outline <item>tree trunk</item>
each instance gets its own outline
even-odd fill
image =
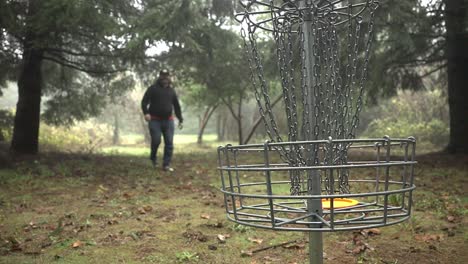
[[[256,129],[261,122],[263,118],[260,116],[254,121],[253,125],[243,143],[244,144],[248,144],[248,143],[252,137]],[[273,109],[275,105],[279,102],[283,95],[281,94],[277,96],[271,105],[272,110]]]
[[[450,112],[450,141],[447,149],[451,153],[468,153],[468,105],[465,100],[468,98],[468,91],[467,87],[468,83],[468,33],[466,29],[468,27],[467,22],[467,6],[464,0],[445,0],[445,17],[447,33],[447,53],[448,75],[448,93]]]
[[[144,137],[144,141],[146,144],[150,144],[151,142],[151,137],[149,133],[148,122],[145,120],[143,115],[139,113],[141,112],[139,110],[138,113],[138,117],[140,122],[141,128],[141,132],[143,133]]]
[[[23,55],[23,64],[18,83],[18,100],[14,122],[14,127],[11,145],[11,152],[19,154],[36,154],[38,151],[38,143],[40,119],[41,90],[42,88],[42,75],[41,70],[42,60],[42,51],[31,47],[30,44],[26,44]]]
[[[216,124],[217,140],[220,141],[221,141],[222,136],[221,133],[221,123],[222,119],[221,118],[221,114],[219,113],[218,112]]]
[[[42,37],[30,29],[27,30],[23,44],[22,66],[18,81],[18,100],[16,108],[16,113],[14,121],[14,126],[10,150],[16,154],[36,154],[38,151],[38,143],[40,120],[40,110],[42,86],[42,74],[41,69],[43,58],[43,50],[37,47],[36,44]],[[28,14],[26,18],[26,24],[29,25],[31,19],[39,10],[40,1],[29,1]]]
[[[219,105],[215,105],[210,107],[209,107],[206,109],[202,119],[200,121],[199,131],[198,133],[197,140],[197,144],[202,144],[203,140],[203,134],[206,127],[213,113],[216,109],[218,106]]]
[[[148,145],[149,144],[151,143],[151,137],[149,132],[148,123],[145,119],[142,111],[140,107],[140,105],[138,101],[136,101],[132,100],[132,107],[134,115],[136,117],[140,124],[140,128],[139,131],[143,134],[144,138],[144,143]]]
[[[120,126],[119,121],[118,114],[115,113],[114,116],[114,122],[113,139],[113,145],[118,145],[120,142]]]
[[[238,139],[239,145],[242,145],[243,141],[243,135],[242,118],[242,96],[240,96],[238,107],[237,121],[238,125]]]
[[[224,111],[221,111],[223,112],[218,114],[217,123],[217,140],[220,141],[224,141],[226,138],[225,132],[226,130],[226,117]]]

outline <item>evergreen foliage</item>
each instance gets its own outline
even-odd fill
[[[434,81],[440,85],[447,79],[444,70],[446,66],[445,46],[446,42],[444,36],[445,32],[443,11],[443,4],[442,0],[431,1],[428,5],[418,0],[408,0],[406,1],[381,1],[376,16],[374,40],[369,74],[368,91],[370,101],[376,103],[378,98],[394,96],[399,89],[410,90],[420,90],[428,87],[423,78],[431,74]]]

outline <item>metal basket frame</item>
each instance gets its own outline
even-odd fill
[[[386,226],[403,222],[410,217],[412,205],[412,193],[415,188],[414,182],[414,172],[416,140],[412,137],[405,139],[392,139],[385,137],[381,139],[350,139],[305,141],[256,144],[236,146],[228,145],[218,148],[218,162],[226,211],[228,219],[239,224],[275,230],[292,231],[313,231],[320,232],[353,230]],[[293,166],[278,159],[280,163],[274,163],[280,149],[287,149],[299,146],[304,149],[315,145],[326,152],[326,146],[349,144],[349,157],[346,163],[337,164],[336,160],[322,161],[315,166],[297,165]],[[311,173],[319,173],[322,178],[321,185],[328,184],[322,177],[332,175],[331,182],[337,182],[332,177],[345,170],[349,175],[350,193],[338,193],[328,194],[323,186],[321,195],[313,195],[303,192],[299,195],[278,192],[277,189],[286,188],[292,183],[285,176],[295,172],[300,174],[306,186]],[[358,161],[353,159],[353,150],[372,150],[375,160]],[[334,201],[341,198],[357,199],[360,203],[352,207],[338,208],[334,207]],[[307,204],[321,203],[322,199],[329,199],[331,207],[320,210],[311,211]],[[364,168],[375,168],[375,174],[370,177],[360,177],[358,170]],[[258,157],[263,157],[261,163],[253,163],[248,153],[253,153]],[[401,159],[394,156],[395,148],[400,148]],[[249,179],[261,177],[260,181],[249,182]],[[244,164],[239,163],[245,158]]]

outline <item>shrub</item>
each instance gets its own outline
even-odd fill
[[[90,153],[94,152],[103,146],[108,145],[112,138],[111,139],[109,128],[105,125],[97,125],[90,122],[86,122],[70,128],[58,126],[52,126],[42,123],[40,128],[39,141],[42,149],[57,151],[80,152]]]
[[[415,136],[419,143],[428,144],[440,147],[445,145],[448,141],[449,135],[448,112],[447,102],[445,97],[440,90],[426,92],[399,92],[398,96],[382,103],[378,106],[363,113],[368,120],[368,124],[362,135],[366,137],[381,137],[385,135],[392,137],[402,137]]]
[[[11,111],[5,110],[0,110],[0,142],[3,141],[7,141],[11,139],[13,125],[14,121],[14,117]]]

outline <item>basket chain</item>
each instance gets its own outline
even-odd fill
[[[359,115],[363,103],[364,85],[367,73],[375,12],[378,4],[376,0],[335,1],[325,0],[321,1],[311,0],[296,1],[292,0],[278,1],[248,1],[244,6],[241,33],[251,72],[250,76],[254,89],[261,117],[264,123],[267,134],[273,142],[284,142],[283,137],[271,105],[270,96],[273,92],[265,76],[263,57],[258,47],[268,33],[272,34],[276,50],[277,69],[279,73],[285,114],[287,119],[288,141],[301,141],[354,138],[359,122]],[[321,147],[316,144],[303,147],[296,145],[277,147],[281,159],[293,166],[327,164],[345,164],[347,160],[347,151],[350,144],[332,144]],[[301,172],[295,171],[290,173],[291,183],[291,195],[297,195],[307,192]],[[349,193],[348,173],[345,169],[338,174],[338,193]],[[335,193],[333,176],[323,172],[321,180],[326,193]],[[368,10],[367,30],[363,29],[365,12],[354,14],[357,7]],[[305,23],[310,23],[312,29],[308,37],[302,29]],[[309,58],[314,62],[309,68],[306,62]],[[306,38],[311,42],[311,46],[306,47]],[[309,86],[308,79],[314,80]],[[306,5],[297,6],[301,2]]]

